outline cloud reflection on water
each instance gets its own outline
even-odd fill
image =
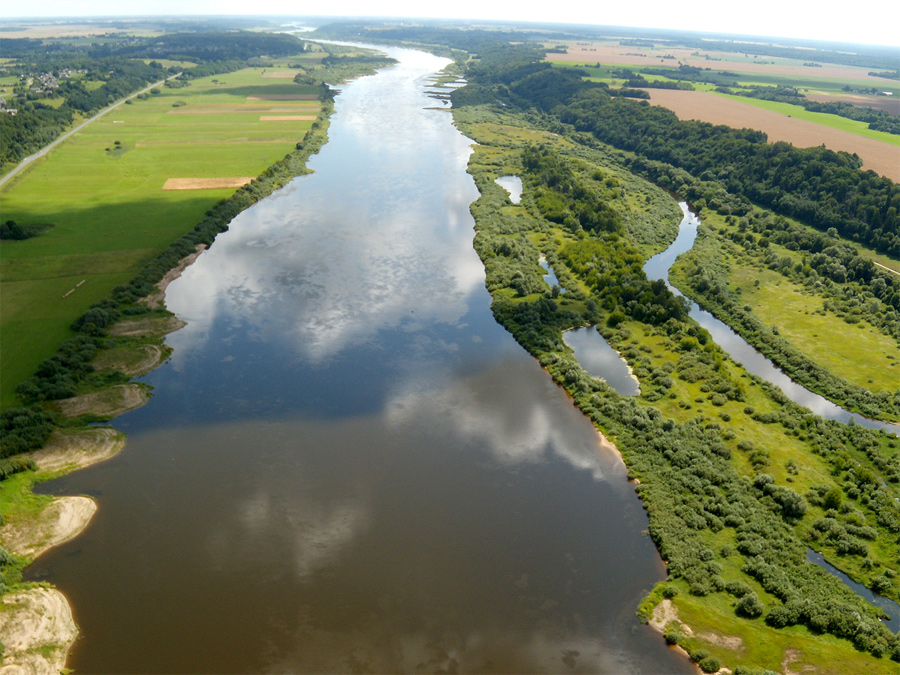
[[[254,341],[286,340],[293,343],[299,357],[317,363],[330,359],[349,346],[365,343],[381,330],[399,328],[413,330],[423,323],[455,324],[467,313],[470,294],[484,287],[483,268],[472,248],[472,220],[467,208],[478,194],[464,170],[470,152],[469,141],[447,124],[442,112],[411,108],[392,115],[367,108],[392,106],[390,99],[368,95],[362,79],[347,95],[369,103],[340,102],[333,122],[342,128],[312,163],[319,172],[294,181],[289,187],[238,216],[231,227],[169,290],[167,303],[189,326],[171,338],[176,368],[209,339],[214,323],[225,320],[235,329],[245,329]],[[433,72],[440,61],[429,55],[411,78],[408,69],[393,74],[397,87],[422,89],[422,75]]]

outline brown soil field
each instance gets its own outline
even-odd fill
[[[318,100],[318,96],[314,94],[266,94],[258,96],[248,96],[246,100],[287,101],[303,101]]]
[[[254,177],[225,177],[223,178],[169,178],[162,187],[163,190],[188,190],[209,189],[238,188],[250,183]]]
[[[885,79],[868,75],[868,68],[824,64],[820,67],[809,67],[786,60],[772,57],[761,57],[766,63],[732,60],[736,55],[723,52],[706,52],[713,60],[691,55],[694,50],[674,48],[665,48],[651,52],[635,47],[623,47],[616,44],[599,43],[591,46],[571,46],[566,54],[550,53],[546,55],[547,61],[556,62],[600,63],[605,64],[645,66],[664,66],[677,67],[680,62],[692,66],[752,75],[767,74],[800,77],[852,79],[877,88],[884,85]],[[675,59],[662,59],[662,55],[672,55]],[[748,53],[752,54],[752,47],[748,45]]]
[[[738,128],[748,128],[760,130],[766,133],[770,142],[785,141],[797,147],[808,147],[824,145],[833,150],[858,154],[863,161],[863,168],[872,170],[896,182],[900,182],[900,147],[862,137],[852,133],[789,117],[751,105],[725,98],[708,92],[668,90],[650,90],[651,103],[669,108],[681,119],[691,119]]]
[[[281,115],[277,116],[261,116],[259,121],[314,121],[317,117],[313,115]]]

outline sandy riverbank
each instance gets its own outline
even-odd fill
[[[63,593],[53,588],[32,588],[3,596],[3,608],[0,612],[0,639],[6,649],[0,665],[0,675],[58,674],[65,666],[66,656],[78,633],[70,607]],[[32,561],[51,548],[75,538],[87,527],[98,508],[92,499],[81,496],[67,496],[53,499],[38,511],[10,515],[0,530],[0,543],[8,552]],[[43,449],[29,454],[38,466],[38,472],[54,474],[86,467],[113,457],[124,447],[124,435],[109,427],[71,430],[55,430]]]
[[[0,665],[0,675],[58,675],[64,668],[68,652],[78,633],[68,602],[61,592],[51,588],[33,588],[4,596],[2,602],[4,606],[0,614],[0,631],[6,651]]]
[[[0,620],[0,640],[6,649],[0,664],[0,675],[18,675],[57,674],[64,669],[68,652],[78,633],[71,609],[64,595],[55,588],[29,588],[4,596]],[[10,514],[0,530],[0,545],[10,553],[31,562],[53,547],[74,539],[87,527],[97,510],[97,503],[85,496],[65,496],[55,498],[39,509]],[[55,429],[43,448],[28,455],[37,465],[39,474],[61,474],[87,467],[115,456],[125,447],[125,435],[112,428],[91,427],[78,429]],[[62,414],[71,417],[88,414],[111,418],[142,405],[149,400],[149,391],[139,384],[122,384],[107,389],[52,403]],[[163,336],[184,326],[184,322],[174,317],[153,317],[122,321],[110,327],[109,334],[124,336]],[[199,245],[195,253],[185,258],[157,284],[157,291],[146,300],[153,307],[163,306],[166,287],[197,259],[205,248]],[[151,345],[137,345],[142,356],[131,366],[142,374],[162,364],[166,355],[162,347]],[[110,363],[113,368],[122,364]]]
[[[175,268],[168,271],[156,285],[157,290],[139,301],[153,309],[164,307],[166,290],[169,284],[181,276],[185,269],[196,261],[196,260],[208,246],[200,243],[196,248],[194,253],[182,259]]]

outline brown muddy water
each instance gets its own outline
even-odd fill
[[[169,288],[168,304],[189,326],[169,336],[174,358],[144,379],[155,387],[151,403],[115,421],[129,435],[126,449],[116,459],[45,485],[45,491],[95,495],[100,511],[84,535],[37,561],[28,578],[52,581],[69,597],[82,633],[68,663],[78,673],[424,672],[693,673],[686,660],[634,617],[639,600],[666,571],[646,533],[647,518],[618,458],[600,449],[594,428],[491,316],[482,267],[472,248],[473,229],[468,207],[478,194],[465,168],[471,145],[426,95],[429,76],[448,62],[411,50],[390,49],[401,65],[342,87],[327,146],[310,162],[315,171],[247,211]]]

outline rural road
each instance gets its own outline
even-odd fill
[[[23,170],[34,161],[45,155],[51,150],[87,125],[94,121],[138,95],[149,91],[155,87],[161,86],[167,81],[175,78],[181,75],[180,72],[161,81],[152,84],[143,89],[128,96],[116,102],[105,108],[95,115],[59,137],[36,153],[25,158],[7,175],[0,178],[0,187],[8,181]]]

